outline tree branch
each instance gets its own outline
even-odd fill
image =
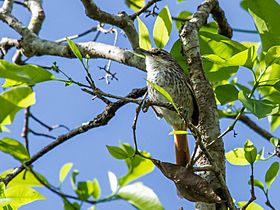
[[[70,139],[78,135],[86,132],[91,129],[102,126],[106,125],[115,115],[119,108],[129,103],[125,100],[120,99],[120,100],[107,106],[103,112],[95,117],[94,119],[86,123],[84,123],[80,126],[72,130],[67,133],[56,138],[56,140],[52,142],[38,152],[30,158],[30,160],[26,162],[22,165],[17,168],[12,172],[5,177],[0,179],[0,181],[5,183],[5,186],[22,171],[27,167],[31,165],[41,157],[55,148]],[[131,98],[136,98],[140,97],[144,95],[146,91],[146,88],[143,88],[139,89],[135,89],[130,92],[126,97]]]
[[[88,17],[103,23],[107,23],[118,27],[124,30],[134,50],[137,51],[139,47],[139,37],[137,32],[134,26],[133,20],[124,12],[121,12],[117,15],[110,14],[104,11],[97,7],[97,5],[91,0],[81,0],[85,8],[86,14]]]
[[[186,21],[180,33],[180,38],[182,45],[183,53],[190,69],[190,77],[199,108],[199,124],[197,128],[202,138],[203,143],[206,144],[217,138],[220,134],[219,119],[213,89],[211,85],[207,80],[205,76],[200,53],[198,31],[208,19],[210,13],[214,10],[214,16],[218,13],[221,17],[223,13],[219,6],[217,0],[205,0],[198,8],[197,12],[193,14],[192,18],[190,20]],[[210,149],[209,147],[209,153],[213,158],[214,162],[220,163],[217,166],[224,181],[225,179],[224,150],[223,140],[215,141],[215,145]],[[215,172],[209,172],[200,175],[213,185],[214,189],[225,188],[216,178]],[[226,205],[221,205],[220,207],[203,203],[196,203],[197,209],[227,209]],[[203,155],[198,162],[199,165],[209,164],[209,160]],[[232,200],[228,200],[229,207],[234,210],[235,208]],[[224,30],[224,26],[229,24],[222,23],[218,23],[221,31]]]

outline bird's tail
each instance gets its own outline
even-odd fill
[[[174,134],[175,151],[176,155],[176,164],[181,166],[185,167],[190,160],[190,153],[188,145],[187,135],[185,134]]]

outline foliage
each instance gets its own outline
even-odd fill
[[[199,33],[199,43],[206,77],[212,83],[221,118],[232,117],[236,120],[229,127],[233,128],[240,115],[247,113],[254,115],[258,119],[268,119],[271,132],[280,126],[280,29],[279,25],[280,13],[280,5],[274,0],[243,0],[241,5],[251,16],[256,26],[257,31],[260,37],[261,43],[239,42],[218,34],[214,22],[202,28]],[[73,170],[73,163],[67,163],[63,165],[58,173],[58,186],[51,185],[46,178],[25,165],[30,159],[29,148],[18,139],[3,137],[0,141],[0,151],[17,160],[22,166],[26,166],[25,171],[20,173],[5,186],[3,182],[0,183],[0,206],[4,209],[15,209],[34,201],[46,199],[32,187],[46,186],[60,195],[66,210],[75,210],[83,208],[84,203],[89,203],[93,209],[100,203],[118,199],[125,200],[138,209],[163,209],[161,202],[153,190],[142,183],[135,180],[153,171],[154,167],[153,163],[145,157],[150,157],[150,153],[142,151],[141,155],[135,155],[135,150],[128,144],[123,143],[118,146],[107,146],[108,151],[113,158],[123,161],[127,167],[127,171],[123,176],[117,177],[112,171],[108,172],[109,183],[112,191],[110,195],[102,196],[100,182],[95,178],[84,181],[78,181],[79,170]],[[100,90],[96,88],[89,71],[88,57],[83,56],[79,49],[79,45],[74,43],[70,38],[66,38],[70,52],[78,59],[86,73],[86,79],[89,84],[88,86],[75,81],[54,64],[52,70],[58,71],[65,76],[67,80],[55,78],[53,72],[35,65],[18,65],[10,63],[4,60],[0,60],[0,77],[4,79],[3,90],[0,96],[0,132],[9,131],[7,126],[13,124],[15,116],[23,110],[36,104],[36,91],[34,87],[52,81],[57,83],[62,82],[67,86],[74,84],[82,88],[90,86],[96,96],[100,96]],[[188,66],[185,58],[181,53],[181,43],[179,39],[172,44],[170,38],[173,29],[177,34],[183,22],[177,19],[187,19],[193,14],[189,11],[181,11],[177,16],[174,29],[172,20],[174,16],[166,5],[159,12],[152,27],[154,31],[150,32],[150,28],[146,26],[146,19],[137,17],[139,40],[140,47],[147,50],[153,47],[165,48],[169,43],[172,47],[170,53],[188,75]],[[226,153],[226,159],[230,164],[240,166],[250,166],[251,170],[250,177],[255,177],[254,168],[260,161],[264,162],[279,156],[279,139],[274,137],[269,140],[273,149],[270,156],[264,157],[264,149],[258,150],[254,143],[256,140],[248,140],[244,143],[244,147],[234,148]],[[248,184],[261,190],[269,204],[269,191],[278,175],[279,169],[279,162],[275,161],[266,170],[264,176],[264,182],[258,179],[249,180]],[[146,81],[169,101],[176,111],[180,113],[179,107],[173,102],[172,97],[167,91],[157,85]],[[145,5],[145,0],[126,0],[125,4],[136,12]],[[73,201],[72,197],[63,193],[62,188],[69,174],[74,196],[77,201]],[[238,75],[248,70],[251,80],[245,83]],[[249,205],[246,209],[264,209],[254,202]],[[248,203],[244,201],[237,201],[237,205],[241,207]],[[6,177],[12,170],[1,173],[2,178]],[[187,131],[175,131],[179,134],[187,134]],[[112,74],[106,69],[106,76]],[[178,4],[185,0],[177,0]]]

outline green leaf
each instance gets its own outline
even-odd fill
[[[115,193],[118,189],[118,180],[116,176],[113,172],[109,171],[108,170],[108,175],[110,186],[112,193]]]
[[[181,11],[177,17],[179,19],[186,19],[191,17],[192,15],[192,13],[188,11],[182,11],[182,13]],[[179,20],[175,20],[176,27],[179,31],[184,23],[184,21]]]
[[[16,65],[0,59],[0,78],[4,78],[7,80],[6,81],[3,85],[3,87],[20,86],[31,86],[38,83],[42,82],[57,79],[51,73],[44,69],[38,66],[29,64],[27,65]]]
[[[141,20],[138,16],[137,18],[138,22],[139,39],[139,46],[144,49],[147,50],[151,48],[151,44],[149,34],[149,32],[146,26]]]
[[[247,165],[250,163],[246,160],[245,155],[245,153],[243,148],[237,148],[235,149],[230,151],[225,154],[226,160],[230,163],[234,165],[239,165],[244,166],[242,165]]]
[[[169,40],[172,28],[172,19],[168,6],[165,6],[160,12],[156,19],[153,30],[153,36],[155,43],[158,48],[163,48]]]
[[[101,194],[101,189],[99,183],[97,179],[94,179],[92,183],[93,185],[94,190],[93,191],[92,195],[95,200],[98,200],[96,199],[100,198]]]
[[[269,48],[266,54],[265,55],[264,59],[266,66],[267,67],[275,63],[278,64],[280,64],[280,46],[274,46],[270,48]]]
[[[125,0],[126,5],[132,9],[132,10],[136,12],[137,11],[145,5],[145,0]]]
[[[253,143],[249,140],[247,140],[244,145],[244,152],[245,152],[244,154],[247,161],[251,164],[252,164],[256,161],[257,155],[257,150]]]
[[[73,163],[69,163],[71,162],[65,164],[61,167],[59,175],[59,179],[60,183],[63,183],[66,177],[70,171],[73,166]]]
[[[270,101],[266,100],[256,100],[248,98],[241,90],[238,95],[238,99],[241,101],[245,108],[246,108],[250,111],[256,116],[260,119],[268,116],[271,115],[275,114],[279,112],[279,104],[275,104]]]
[[[235,54],[232,57],[228,58],[223,58],[218,55],[214,54],[211,54],[203,56],[207,60],[219,65],[222,67],[241,66],[248,67],[246,68],[253,69],[254,66],[257,60],[257,56],[256,49],[254,46],[249,48]]]
[[[13,88],[7,91],[2,93],[0,96],[0,105],[1,109],[0,116],[0,125],[4,125],[11,124],[17,112],[21,110],[22,108],[26,108],[34,104],[35,104],[35,94],[30,87],[17,87],[17,88]]]
[[[5,192],[6,198],[10,200],[8,203],[12,208],[13,209],[17,209],[22,206],[38,200],[41,200],[46,199],[46,198],[35,190],[31,188],[23,186],[12,186],[14,187],[9,187]],[[8,204],[6,203],[2,204],[2,202],[0,202],[0,209],[2,206],[2,208]]]
[[[254,186],[255,186],[259,188],[264,191],[264,185],[260,180],[254,179],[254,184],[253,182]],[[248,184],[251,185],[250,180],[249,180]]]
[[[271,185],[274,181],[278,173],[279,169],[279,163],[277,162],[273,162],[275,163],[272,163],[270,167],[267,171],[265,176],[265,180],[267,189],[269,189]]]
[[[165,97],[168,101],[169,102],[170,102],[178,114],[180,112],[178,108],[174,102],[170,94],[164,89],[158,85],[153,83],[152,82],[147,80],[147,81],[149,84],[150,85],[158,92]]]
[[[276,148],[280,147],[279,146],[279,139],[274,137],[270,138],[270,143]]]
[[[3,138],[1,139],[0,140],[0,149],[1,151],[10,155],[21,162],[24,162],[29,160],[30,158],[29,154],[25,147],[18,141],[10,138]]]
[[[270,127],[271,131],[275,131],[274,130],[279,127],[280,123],[280,117],[278,116],[269,116],[268,120],[269,118]]]
[[[183,130],[174,130],[170,132],[169,135],[182,134],[180,135],[184,134],[188,134],[188,132]]]
[[[173,45],[171,50],[170,53],[176,60],[183,70],[184,70],[185,74],[188,74],[188,66],[186,60],[182,54],[181,53],[182,46],[181,45],[181,41],[178,39]]]
[[[280,31],[279,24],[278,20],[280,19],[280,7],[278,3],[274,0],[265,0],[267,1],[259,0],[247,0],[247,3],[248,9],[254,20],[257,29],[260,34],[262,45],[263,51],[267,51],[271,46],[280,45]]]
[[[277,81],[273,86],[276,90],[280,91],[280,81]]]
[[[229,59],[234,55],[238,53],[247,49],[245,46],[228,38],[218,34],[207,31],[200,31],[199,33],[199,37],[201,53],[203,55],[207,55],[214,54],[221,57],[223,59]],[[203,63],[206,75],[209,80],[213,82],[225,80],[229,79],[231,76],[237,72],[238,68],[237,66],[224,67],[224,66],[211,62],[207,59],[203,59]]]
[[[66,37],[66,39],[70,48],[76,57],[82,62],[83,62],[82,54],[81,53],[79,49],[75,43],[70,39]]]
[[[30,171],[23,171],[19,174],[9,182],[8,187],[17,187],[21,186],[26,187],[39,187],[43,186],[37,179]],[[12,173],[13,170],[8,170],[2,173],[1,173],[0,177],[5,177],[9,174]],[[47,184],[48,184],[48,182],[45,177],[44,177],[40,174],[37,172],[35,172],[37,176]]]
[[[135,156],[125,160],[128,168],[128,170],[127,174],[122,177],[121,176],[118,180],[119,185],[122,186],[123,186],[136,179],[146,174],[151,172],[154,168],[154,164],[149,160],[138,155]],[[122,146],[129,154],[131,150],[132,149],[130,146],[131,145],[126,144],[122,144]],[[141,154],[147,157],[150,157],[150,154],[146,152],[142,151]]]
[[[93,193],[94,191],[94,187],[93,182],[89,181],[81,181],[83,182],[78,182],[77,189],[76,188],[75,192],[78,196],[80,200],[84,201],[88,199]]]
[[[215,93],[217,98],[222,105],[227,103],[230,102],[234,101],[238,99],[238,92],[239,92],[235,87],[235,86],[230,84],[226,84],[224,85],[220,85],[215,88]]]
[[[260,205],[254,202],[250,203],[248,207],[247,206],[246,210],[264,210]],[[248,201],[240,201],[242,202],[238,202],[237,205],[240,207],[244,206],[247,202]]]
[[[125,159],[130,157],[128,153],[124,150],[122,148],[114,146],[110,146],[106,145],[107,148],[109,152],[114,158],[119,159]]]
[[[64,207],[63,205],[64,209],[65,210],[81,210],[81,209],[80,205],[76,202],[71,203],[69,200],[65,199],[63,199]]]
[[[162,210],[164,209],[157,196],[153,191],[152,189],[151,189],[139,182],[133,184],[122,187],[117,194],[119,197],[127,201],[133,205],[135,207],[140,210]]]

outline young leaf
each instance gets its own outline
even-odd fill
[[[257,155],[257,150],[253,143],[249,140],[247,140],[244,145],[244,152],[245,152],[244,154],[247,161],[251,164],[252,164],[256,161]]]
[[[137,11],[145,5],[145,0],[125,0],[126,5],[132,9],[132,10],[136,12]]]
[[[71,177],[71,181],[72,189],[75,191],[77,189],[76,178],[78,176],[79,172],[78,170],[74,170],[72,173]]]
[[[254,179],[254,181],[253,185],[264,191],[264,185],[260,180]],[[250,181],[251,182],[249,179],[248,184],[251,185]]]
[[[35,104],[35,94],[30,87],[16,87],[4,92],[0,95],[0,105],[1,109],[0,116],[0,125],[4,125],[11,124],[17,112],[23,108],[26,108],[34,104]]]
[[[273,162],[275,163],[272,163],[270,167],[267,171],[265,176],[265,180],[267,188],[268,189],[269,189],[271,185],[274,181],[278,173],[279,169],[279,163],[277,162]]]
[[[147,50],[151,48],[151,44],[149,34],[149,32],[146,26],[141,20],[138,16],[137,18],[138,22],[139,39],[139,46],[144,49]]]
[[[84,182],[78,182],[77,189],[75,191],[79,198],[80,199],[83,201],[86,200],[93,194],[94,190],[94,186],[92,182],[90,181],[86,181]]]
[[[99,183],[97,179],[94,179],[92,183],[93,185],[94,190],[93,191],[92,195],[95,200],[97,200],[101,195],[101,191]]]
[[[171,131],[169,134],[169,135],[180,134],[188,134],[188,132],[183,130],[173,130],[175,131]]]
[[[73,166],[73,163],[67,163],[65,164],[61,167],[59,175],[59,179],[60,183],[64,183],[63,182]]]
[[[279,139],[274,137],[273,137],[271,138],[270,139],[270,143],[276,148],[278,148],[280,146],[279,143]]]
[[[171,96],[168,92],[158,85],[153,83],[152,82],[147,80],[147,81],[149,84],[150,85],[158,92],[166,98],[172,105],[177,112],[178,113],[180,112],[178,108],[174,102]]]
[[[107,148],[109,152],[114,158],[119,159],[125,159],[130,157],[128,153],[124,150],[122,148],[114,146],[110,146],[106,145]]]
[[[264,210],[260,205],[254,202],[250,203],[248,207],[247,206],[246,210]],[[248,201],[240,201],[242,202],[238,202],[237,205],[240,207],[244,206],[247,202]]]
[[[83,61],[82,55],[79,49],[74,42],[70,39],[66,37],[66,39],[70,48],[76,57],[77,57],[82,63]]]
[[[224,85],[220,85],[215,88],[215,93],[217,98],[222,105],[227,103],[230,102],[234,101],[238,99],[238,92],[239,92],[235,87],[235,86],[230,84],[226,84]]]
[[[234,165],[247,165],[250,163],[246,160],[245,155],[245,153],[243,148],[237,148],[235,149],[230,151],[225,154],[225,156],[228,162]]]
[[[123,186],[136,179],[146,174],[151,172],[154,168],[154,164],[149,160],[142,157],[138,155],[137,155],[134,157],[126,159],[126,163],[128,168],[128,170],[127,174],[122,177],[121,176],[118,180],[119,185],[122,186]],[[147,157],[150,157],[150,154],[146,152],[141,152],[141,154]],[[128,149],[125,147],[124,147],[124,148]]]
[[[172,21],[171,14],[170,14],[168,6],[165,6],[160,12],[156,19],[153,30],[153,36],[155,43],[158,48],[163,48],[169,40],[172,28]]]
[[[38,66],[29,64],[27,65],[19,65],[10,63],[4,60],[0,60],[0,78],[4,78],[7,80],[6,81],[3,85],[3,87],[20,86],[29,86],[42,82],[57,79],[51,73],[44,69]]]
[[[10,155],[21,162],[24,162],[29,160],[30,158],[29,154],[25,147],[18,141],[10,138],[3,138],[1,139],[0,140],[0,149],[1,151]]]
[[[116,176],[113,172],[109,171],[108,172],[108,176],[111,189],[112,193],[115,193],[118,189],[118,181]]]
[[[138,209],[149,210],[149,209],[156,210],[162,210],[164,209],[157,196],[152,189],[151,189],[139,182],[133,184],[122,187],[117,194],[119,197],[127,201],[132,204],[132,205]]]

